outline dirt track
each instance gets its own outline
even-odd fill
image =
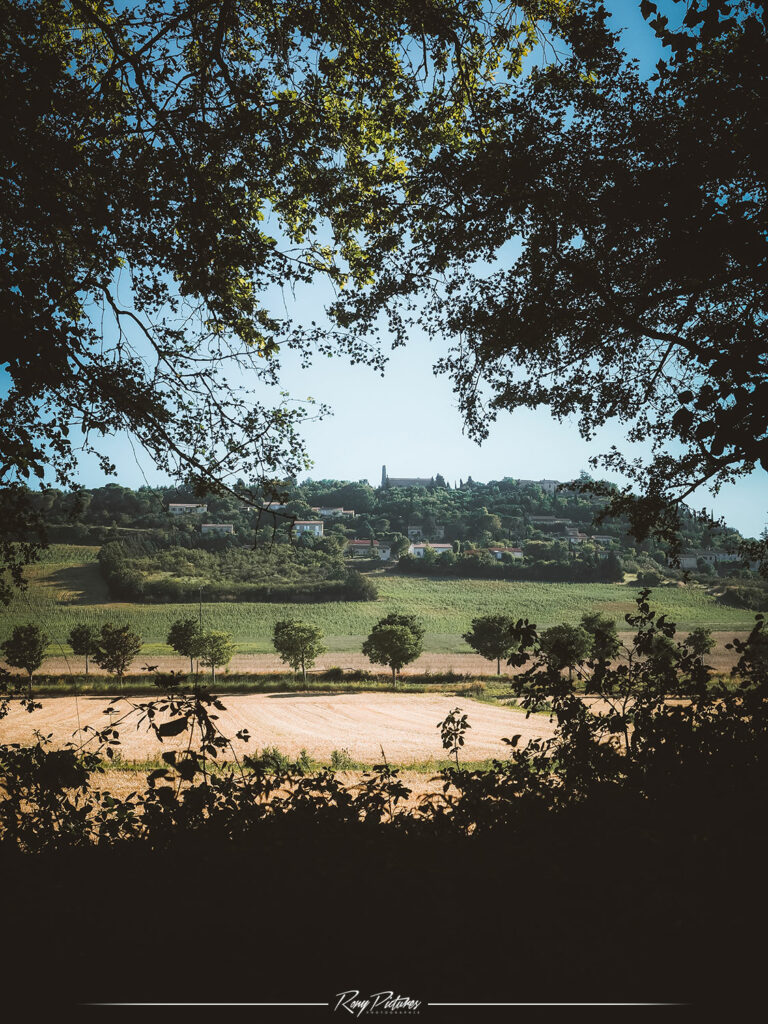
[[[495,663],[487,660],[474,653],[446,653],[426,652],[401,671],[404,676],[420,674],[427,672],[488,675],[495,673]],[[290,671],[275,653],[267,654],[236,654],[228,666],[228,673],[261,673]],[[313,674],[338,666],[347,669],[363,669],[387,675],[387,670],[383,666],[373,665],[360,651],[327,652],[318,658]],[[716,672],[728,672],[736,660],[735,652],[725,650],[725,644],[731,642],[735,636],[744,639],[748,634],[744,632],[721,631],[714,634],[717,644],[716,648],[705,660]],[[173,655],[150,655],[140,654],[129,669],[130,673],[141,674],[144,664],[151,664],[166,672],[178,670],[185,672],[189,670],[189,660]],[[79,673],[83,671],[83,659],[78,657],[46,657],[39,672],[50,674]],[[90,670],[91,675],[105,675],[104,671],[91,663]],[[502,665],[503,675],[515,674],[516,670]],[[621,640],[629,641],[631,633],[620,633]],[[12,670],[22,674],[24,670]],[[216,674],[226,675],[227,671]],[[678,639],[686,634],[681,633]]]
[[[381,747],[389,761],[404,763],[445,757],[437,725],[453,707],[460,706],[467,715],[471,726],[467,733],[462,757],[467,760],[506,756],[510,749],[501,738],[521,734],[521,744],[534,737],[553,735],[553,725],[542,714],[526,719],[524,713],[453,696],[377,693],[312,695],[280,693],[222,696],[227,711],[219,713],[218,725],[228,738],[246,727],[252,737],[248,745],[234,738],[234,750],[238,755],[271,746],[294,758],[304,749],[315,759],[328,760],[334,750],[346,749],[354,760],[371,763],[381,760]],[[41,698],[42,710],[30,715],[16,705],[0,724],[0,742],[33,742],[35,730],[51,735],[54,747],[78,740],[78,724],[103,729],[111,718],[118,719],[130,709],[127,700],[111,706],[117,713],[110,716],[104,713],[111,705],[104,697],[67,697]],[[134,716],[119,725],[122,757],[129,760],[157,759],[164,750],[186,746],[188,734],[161,744],[144,726],[137,730]]]

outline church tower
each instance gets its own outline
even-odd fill
[[[387,477],[386,466],[383,464],[382,469],[381,487],[386,489],[387,483]]]

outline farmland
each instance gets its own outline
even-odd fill
[[[294,694],[287,700],[284,693],[227,696],[225,710],[220,712],[217,725],[231,741],[223,760],[275,746],[284,754],[296,759],[302,750],[327,763],[336,749],[344,750],[354,762],[373,763],[380,760],[382,745],[388,758],[405,763],[445,757],[437,724],[456,705],[456,697],[443,694],[381,693]],[[113,714],[109,721],[120,728],[120,755],[127,761],[151,761],[170,749],[184,749],[189,741],[188,734],[161,743],[151,729],[137,727],[137,714],[130,715],[129,706],[110,704],[107,698],[76,701],[72,695],[42,700],[42,710],[32,715],[16,704],[3,723],[3,742],[33,743],[35,728],[52,735],[53,746],[62,746],[75,735],[81,743],[79,728],[103,728],[107,712]],[[529,739],[552,736],[555,728],[547,715],[526,716],[521,710],[465,700],[463,709],[469,713],[471,725],[462,754],[467,761],[506,756],[508,749],[502,738],[518,733],[526,743]],[[248,742],[237,737],[245,729],[250,733]]]
[[[468,653],[469,649],[461,637],[474,616],[503,613],[528,618],[542,629],[561,622],[577,622],[583,613],[596,610],[613,617],[621,629],[625,613],[634,610],[635,587],[620,584],[552,583],[415,578],[380,573],[375,576],[380,595],[376,602],[337,602],[318,604],[269,604],[247,603],[203,604],[202,611],[205,628],[231,631],[241,655],[272,653],[271,634],[274,623],[283,618],[300,618],[322,628],[330,652],[359,652],[362,641],[378,618],[392,611],[416,614],[426,624],[425,651],[443,654]],[[45,555],[45,560],[31,569],[31,586],[4,611],[0,622],[0,640],[7,637],[16,623],[37,622],[55,642],[49,654],[70,653],[64,641],[74,623],[83,622],[98,626],[110,620],[128,624],[145,638],[144,654],[170,654],[165,640],[170,623],[179,616],[198,615],[198,605],[150,605],[110,603],[96,560],[98,547],[54,544]],[[654,607],[671,618],[682,632],[702,625],[716,632],[748,631],[753,622],[752,612],[721,606],[700,586],[658,588],[651,597]]]

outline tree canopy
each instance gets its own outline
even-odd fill
[[[95,627],[82,623],[74,626],[67,637],[67,641],[71,647],[74,654],[85,657],[85,675],[89,674],[89,657],[97,651],[100,637],[99,631]]]
[[[115,673],[121,687],[123,677],[128,667],[141,650],[142,642],[141,635],[130,629],[129,625],[118,626],[112,623],[106,623],[101,627],[99,644],[92,656],[93,661],[108,672]]]
[[[513,75],[534,38],[541,3],[501,4],[491,12],[457,0],[436,4],[372,0],[364,5],[293,1],[278,5],[151,0],[145,2],[12,0],[5,5],[0,47],[3,56],[2,133],[7,142],[2,163],[3,312],[10,393],[3,406],[2,471],[41,477],[54,459],[59,480],[73,479],[77,455],[70,431],[77,425],[85,436],[85,450],[98,450],[98,436],[126,429],[148,450],[157,464],[207,484],[296,472],[307,463],[294,429],[302,413],[281,399],[273,409],[233,385],[238,369],[251,369],[267,384],[277,382],[279,348],[286,344],[308,351],[328,339],[272,311],[265,291],[324,279],[337,288],[367,286],[398,242],[397,223],[408,163],[465,134],[473,93],[501,67]]]
[[[613,450],[604,461],[642,484],[643,502],[615,493],[610,502],[632,514],[636,531],[676,529],[674,506],[703,481],[715,487],[766,460],[765,307],[765,185],[760,160],[766,98],[764,10],[746,0],[693,0],[675,27],[646,0],[640,8],[666,49],[655,80],[646,81],[623,51],[597,0],[479,4],[475,0],[342,2],[228,3],[9,0],[1,28],[2,79],[2,306],[9,393],[1,404],[0,484],[42,477],[52,465],[60,484],[74,482],[79,448],[102,454],[99,437],[125,430],[165,469],[199,486],[249,495],[236,481],[292,476],[308,463],[297,429],[308,410],[266,390],[279,382],[279,351],[344,355],[382,367],[386,358],[376,339],[384,323],[394,344],[407,343],[414,321],[453,344],[438,365],[452,377],[471,432],[481,439],[498,411],[545,404],[561,418],[575,413],[586,437],[612,417],[627,422],[630,440],[649,440],[656,450],[649,467]],[[333,292],[324,324],[302,325],[274,294],[322,282]],[[16,517],[4,526],[16,536],[33,523],[21,495]],[[539,42],[543,59],[528,73],[524,60]],[[265,386],[256,396],[245,388],[246,370]],[[30,553],[4,545],[13,566]]]
[[[396,686],[397,674],[405,665],[417,659],[423,650],[423,630],[415,629],[405,624],[393,624],[385,620],[380,620],[374,627],[362,645],[362,652],[371,662],[389,666],[392,672],[393,686]],[[387,619],[398,618],[402,620],[414,618],[406,615],[399,616],[389,615]]]
[[[470,631],[462,635],[463,639],[482,657],[497,663],[497,674],[500,674],[500,661],[513,651],[518,641],[516,622],[511,616],[501,615],[492,615],[473,618]]]
[[[28,673],[31,693],[31,681],[34,673],[42,664],[49,641],[40,628],[34,624],[14,626],[11,636],[0,647],[4,658],[10,666],[24,669]]]
[[[190,659],[190,674],[194,671],[193,663],[194,657],[199,657],[202,643],[202,635],[198,618],[186,617],[174,620],[169,629],[166,642],[179,654]]]
[[[275,623],[273,634],[273,644],[280,658],[296,671],[301,671],[305,684],[307,676],[307,669],[313,666],[318,656],[328,650],[323,641],[323,633],[319,628],[309,623],[293,620],[282,620]]]
[[[217,667],[226,666],[231,660],[236,650],[232,634],[228,632],[215,630],[203,633],[199,642],[199,656],[202,664],[211,668],[213,681],[215,681],[215,672]]]
[[[766,196],[762,151],[767,108],[765,6],[740,0],[694,0],[661,17],[654,2],[642,0],[640,9],[664,50],[655,75],[645,78],[610,29],[601,3],[580,2],[552,23],[567,45],[541,68],[502,87],[484,89],[477,101],[475,131],[455,147],[446,146],[408,180],[409,280],[393,265],[363,299],[352,291],[341,298],[348,317],[370,325],[383,308],[389,312],[392,331],[404,344],[415,316],[436,339],[453,339],[438,366],[452,377],[471,435],[482,440],[499,412],[544,405],[558,418],[575,416],[585,439],[612,419],[625,423],[628,440],[650,444],[651,458],[639,462],[615,448],[592,460],[624,473],[639,491],[609,495],[611,511],[629,513],[637,537],[676,535],[680,505],[703,483],[714,489],[768,462],[768,386],[766,382]],[[424,295],[424,305],[414,309],[415,292]]]

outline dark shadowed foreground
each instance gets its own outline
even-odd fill
[[[732,1011],[760,994],[764,951],[759,936],[766,910],[764,876],[767,848],[761,808],[672,805],[649,816],[637,808],[597,807],[522,831],[471,838],[336,833],[322,827],[274,828],[239,844],[193,837],[160,852],[144,846],[79,850],[25,857],[6,851],[3,857],[5,1002],[61,1007],[90,1001],[236,1002],[331,1001],[335,993],[352,988],[373,992],[391,988],[429,1002],[626,1001],[680,1001]]]
[[[644,590],[629,621],[637,630],[629,646],[601,626],[593,655],[574,672],[562,649],[547,649],[532,626],[521,624],[515,690],[531,711],[547,699],[558,727],[553,737],[511,737],[507,756],[480,770],[461,764],[468,716],[455,707],[440,724],[441,745],[454,763],[438,772],[447,793],[414,807],[397,767],[378,763],[353,792],[331,771],[247,756],[213,770],[231,747],[216,725],[221,699],[170,679],[171,695],[136,707],[159,740],[188,735],[187,746],[164,751],[163,766],[147,773],[145,790],[126,796],[106,792],[96,756],[45,745],[0,747],[0,867],[3,886],[2,957],[5,1005],[43,1013],[95,1003],[248,1003],[249,1019],[276,1019],[288,1010],[268,1003],[306,1002],[304,1018],[327,1017],[340,992],[393,992],[421,1001],[420,1015],[434,1019],[517,1019],[502,1003],[677,1004],[605,1010],[612,1015],[647,1012],[700,1021],[713,1012],[735,1020],[762,997],[764,945],[758,938],[768,910],[765,865],[768,860],[768,641],[760,615],[747,640],[734,643],[738,659],[730,687],[711,685],[710,670],[688,642],[674,643],[674,627],[651,610]],[[600,700],[584,701],[577,681]]]

